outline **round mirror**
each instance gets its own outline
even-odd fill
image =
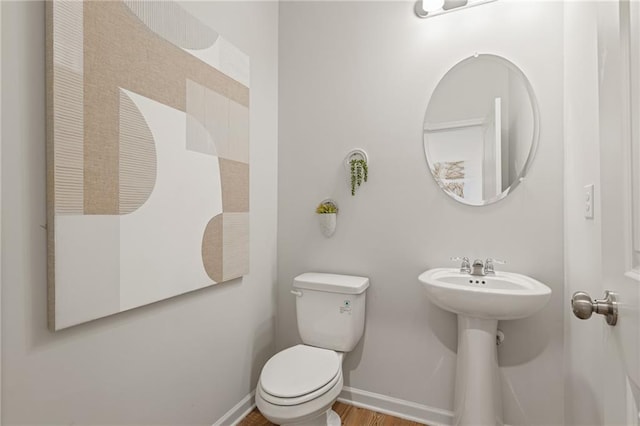
[[[537,105],[531,85],[522,71],[509,61],[499,56],[484,54],[465,59],[448,71],[438,84],[428,104],[423,127],[425,153],[431,173],[438,184],[448,195],[465,204],[477,206],[493,203],[503,198],[521,182],[532,162],[538,139],[539,117]]]

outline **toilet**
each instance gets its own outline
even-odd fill
[[[256,406],[265,418],[278,425],[315,426],[339,426],[341,422],[339,417],[331,408],[341,392],[343,385],[342,364],[344,353],[351,351],[363,336],[365,313],[365,292],[369,285],[369,279],[364,277],[322,273],[305,273],[294,278],[292,293],[296,296],[296,306],[298,330],[303,343],[283,350],[270,358],[262,369],[256,390]]]

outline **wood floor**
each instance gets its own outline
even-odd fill
[[[423,424],[410,421],[345,404],[337,401],[333,406],[333,410],[340,416],[343,426],[418,426]],[[264,418],[256,408],[249,415],[239,422],[238,426],[271,426],[274,425]]]

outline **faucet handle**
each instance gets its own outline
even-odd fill
[[[487,258],[485,262],[485,274],[495,274],[494,266],[494,262],[496,264],[506,264],[507,262],[503,260],[495,259],[491,258]]]
[[[460,266],[460,272],[463,273],[470,273],[471,271],[470,261],[468,257],[451,257],[450,260],[455,261],[462,261],[462,262]]]

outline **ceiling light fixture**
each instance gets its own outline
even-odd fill
[[[455,0],[417,0],[414,7],[414,11],[417,16],[421,18],[428,18],[456,11],[465,9],[487,3],[493,2],[498,0],[469,0],[465,1]]]
[[[443,8],[445,1],[443,0],[421,0],[421,6],[423,10],[424,11],[428,13],[432,13],[437,11]]]

